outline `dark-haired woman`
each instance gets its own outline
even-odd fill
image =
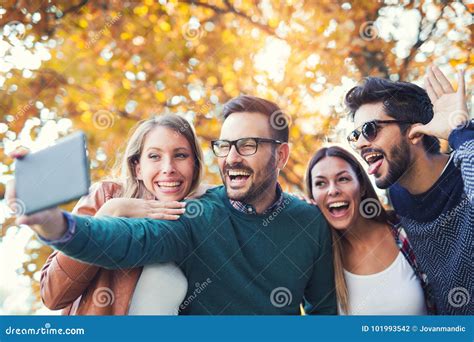
[[[318,205],[332,229],[334,244],[334,260],[336,288],[340,314],[361,315],[423,315],[434,312],[425,277],[419,269],[408,241],[403,231],[383,208],[378,199],[374,189],[361,165],[350,153],[339,147],[335,146],[318,150],[309,163],[306,175],[306,184],[307,194],[314,204]]]

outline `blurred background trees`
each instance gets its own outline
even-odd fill
[[[452,78],[456,68],[465,67],[468,89],[472,93],[473,38],[472,14],[474,9],[473,1],[348,1],[330,0],[316,1],[286,0],[186,1],[168,0],[118,1],[114,0],[74,1],[7,0],[0,3],[0,158],[0,196],[13,170],[12,160],[5,155],[21,144],[36,150],[52,143],[59,137],[79,128],[88,135],[92,180],[98,180],[107,175],[132,126],[139,120],[164,113],[177,113],[193,122],[205,152],[206,182],[220,184],[220,176],[208,142],[219,136],[219,113],[224,102],[240,94],[250,94],[276,101],[291,119],[292,156],[282,176],[284,188],[293,192],[302,189],[306,163],[317,148],[326,143],[344,143],[348,126],[342,99],[346,91],[364,76],[376,76],[419,83],[428,65],[436,63]],[[38,244],[28,231],[15,228],[5,206],[0,211],[0,240],[0,313],[21,313],[44,312],[38,296],[38,272],[50,250]]]

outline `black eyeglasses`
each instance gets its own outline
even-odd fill
[[[372,141],[376,139],[379,129],[381,124],[410,124],[413,122],[402,120],[374,120],[367,122],[362,125],[351,132],[347,137],[348,142],[350,143],[353,148],[356,148],[356,144],[361,134],[362,134],[367,141]]]
[[[243,156],[249,156],[255,154],[257,151],[259,143],[264,143],[283,144],[284,142],[279,140],[264,138],[248,137],[250,138],[243,138],[236,140],[232,141],[226,140],[213,140],[211,143],[212,149],[214,153],[217,157],[227,157],[233,145],[239,154]]]

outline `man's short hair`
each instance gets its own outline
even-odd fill
[[[234,98],[225,103],[223,110],[223,116],[225,121],[232,113],[240,112],[261,113],[269,117],[269,124],[272,137],[274,139],[280,140],[284,142],[288,142],[289,136],[289,117],[284,114],[278,105],[270,101],[258,97],[247,95],[243,95]]]
[[[351,89],[346,95],[345,102],[350,111],[350,115],[353,119],[356,111],[364,104],[381,102],[387,115],[395,119],[409,121],[413,123],[419,123],[426,124],[430,122],[433,117],[433,107],[429,97],[426,91],[420,87],[414,84],[406,82],[395,82],[381,78],[371,77],[366,77],[363,83]],[[422,140],[425,150],[431,154],[437,154],[440,150],[440,145],[439,141],[436,137],[425,135]],[[409,126],[400,125],[403,135]]]

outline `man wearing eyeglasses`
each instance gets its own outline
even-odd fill
[[[160,262],[176,262],[183,270],[190,285],[186,299],[181,307],[180,314],[234,314],[299,315],[301,303],[308,314],[337,314],[332,261],[332,247],[329,229],[319,209],[283,192],[278,183],[278,174],[287,162],[289,154],[287,121],[277,104],[251,96],[241,96],[228,102],[224,107],[224,119],[220,139],[212,142],[212,148],[217,158],[224,185],[210,190],[200,199],[186,205],[194,210],[177,221],[162,221],[147,219],[77,217],[55,209],[36,214],[34,222],[42,224],[33,228],[46,242],[74,258],[108,268],[125,268]],[[197,286],[206,282],[205,290]]]
[[[414,250],[417,259],[433,288],[438,314],[474,314],[474,124],[469,119],[465,96],[464,75],[460,72],[457,92],[438,68],[430,68],[425,81],[426,91],[413,84],[369,77],[364,84],[352,88],[345,97],[357,128],[348,136],[348,140],[368,164],[368,172],[375,177],[376,186],[388,190],[395,210],[400,217]],[[439,139],[448,140],[453,151],[451,155],[440,153]]]

